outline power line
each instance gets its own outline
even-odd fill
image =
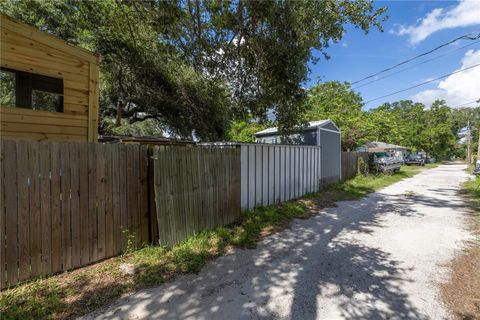
[[[462,72],[476,67],[480,66],[480,63],[463,69],[461,69],[453,72],[424,82],[395,92],[384,95],[368,101],[364,103],[366,104],[387,97],[403,92],[419,87],[432,82],[436,81],[454,74]]]
[[[458,105],[451,107],[452,109],[461,107],[467,105],[474,103],[479,103],[480,103],[479,100],[480,102],[480,99],[476,100],[475,100],[468,102]]]
[[[480,40],[474,42],[458,48],[441,55],[435,57],[421,62],[411,66],[389,74],[379,78],[363,84],[353,87],[352,86],[352,90],[353,90],[366,86],[370,84],[384,79],[403,72],[413,68],[417,66],[425,64],[430,62],[444,57],[450,55],[455,52],[478,43],[480,43]]]
[[[378,75],[386,72],[405,64],[419,58],[429,54],[453,43],[460,40],[475,40],[480,39],[480,33],[479,33],[475,35],[471,33],[464,35],[456,38],[446,43],[440,45],[428,51],[403,61],[392,66],[382,70],[373,74],[351,83],[353,85],[368,79],[370,79]]]

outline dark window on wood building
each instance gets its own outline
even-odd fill
[[[4,106],[24,108],[55,112],[63,112],[63,80],[51,77],[14,70],[1,68],[0,73],[0,105]]]

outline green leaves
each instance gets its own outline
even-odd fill
[[[317,62],[312,53],[316,50],[324,54],[330,42],[340,41],[345,31],[344,24],[351,23],[367,32],[372,27],[381,28],[380,24],[385,8],[375,9],[369,0],[351,1],[251,1],[241,0],[234,2],[219,0],[147,1],[102,0],[94,1],[57,0],[47,1],[22,0],[8,0],[1,3],[2,12],[47,31],[75,44],[102,54],[101,77],[101,116],[125,118],[132,122],[153,118],[165,125],[172,134],[187,138],[194,136],[202,140],[215,140],[224,138],[231,119],[244,120],[252,117],[267,121],[267,110],[274,113],[278,125],[283,132],[302,122],[306,107],[305,103],[306,93],[302,86],[307,80],[310,62]]]
[[[332,119],[342,131],[342,148],[345,150],[353,150],[363,141],[365,136],[369,130],[369,126],[365,122],[365,118],[361,109],[363,105],[363,101],[360,94],[350,89],[350,83],[343,83],[335,81],[330,81],[317,85],[309,90],[307,104],[308,111],[305,117],[306,121],[312,121],[326,119]]]
[[[306,120],[310,121],[324,119],[331,119],[339,126],[342,132],[342,150],[352,150],[368,141],[380,141],[412,148],[412,151],[424,151],[438,159],[455,154],[457,150],[457,134],[460,129],[465,127],[469,121],[474,128],[480,127],[480,109],[469,109],[453,110],[449,108],[443,100],[436,100],[428,110],[425,105],[408,100],[384,104],[368,111],[362,111],[363,102],[361,96],[350,88],[350,84],[330,81],[318,85],[310,89],[308,93]],[[478,134],[474,131],[473,139],[477,139]]]

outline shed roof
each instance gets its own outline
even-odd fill
[[[298,131],[303,131],[312,129],[325,126],[326,125],[330,123],[336,128],[339,133],[340,131],[339,129],[333,121],[329,119],[324,119],[326,120],[310,121],[308,124],[308,126],[301,128],[298,129]],[[255,137],[256,136],[268,135],[278,133],[278,127],[271,127],[255,133]]]

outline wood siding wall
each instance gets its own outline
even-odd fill
[[[127,245],[125,230],[134,235],[137,242],[149,242],[148,195],[148,159],[147,146],[135,145],[108,145],[66,142],[46,142],[1,140],[0,201],[0,288],[41,275],[46,275],[79,267],[119,254]]]
[[[97,136],[99,92],[99,58],[85,50],[72,46],[57,38],[27,25],[19,23],[8,17],[1,15],[1,44],[0,61],[1,67],[63,79],[64,91],[64,113],[40,111],[11,107],[0,107],[0,133],[2,138],[41,140],[63,140],[96,142]]]

